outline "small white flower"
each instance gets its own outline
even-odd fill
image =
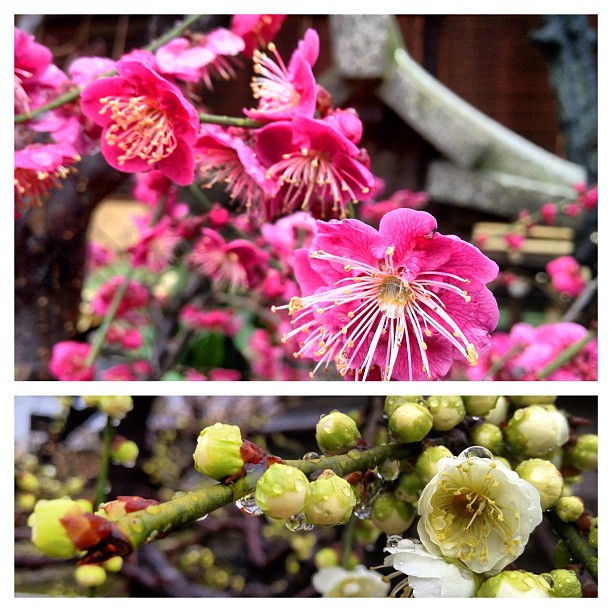
[[[418,512],[421,517],[417,526],[417,531],[425,549],[435,556],[459,560],[474,572],[490,574],[498,572],[522,553],[532,530],[543,520],[539,494],[535,487],[519,477],[517,473],[509,469],[499,461],[476,457],[460,458],[440,459],[437,473],[424,488],[418,503]]]
[[[385,565],[391,565],[400,572],[409,576],[406,580],[398,584],[394,589],[397,593],[407,583],[412,589],[412,596],[416,598],[431,597],[442,597],[446,598],[463,597],[474,597],[476,590],[475,576],[473,572],[459,562],[453,563],[428,553],[420,542],[407,539],[403,539],[395,546],[384,548],[385,552],[390,552],[389,556],[385,560]]]
[[[354,598],[375,597],[386,597],[389,590],[389,584],[383,580],[383,575],[359,565],[350,571],[340,567],[325,567],[316,572],[312,578],[312,583],[315,589],[324,597],[350,597]]]

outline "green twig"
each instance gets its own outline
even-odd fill
[[[562,521],[552,509],[544,513],[553,528],[566,544],[574,560],[582,563],[592,577],[597,583],[598,575],[598,559],[596,551],[587,544],[573,525]]]
[[[537,372],[536,377],[540,379],[544,379],[571,360],[575,356],[576,356],[588,342],[595,338],[597,334],[595,330],[590,330],[582,339],[572,344],[564,350],[552,361],[538,372]]]
[[[514,345],[505,353],[497,360],[491,365],[482,378],[482,380],[487,380],[492,377],[507,364],[509,360],[521,350],[521,347],[518,345]]]
[[[351,555],[353,549],[353,545],[356,523],[356,518],[354,514],[352,514],[342,533],[341,548],[341,566],[345,569],[350,569]]]
[[[102,446],[100,456],[100,463],[95,493],[94,504],[94,512],[105,501],[108,482],[111,448],[115,428],[110,417],[108,417],[102,433]]]
[[[178,496],[172,500],[131,513],[117,520],[115,524],[119,531],[129,542],[132,550],[146,542],[153,541],[170,532],[186,526],[215,510],[244,497],[253,491],[261,472],[254,471],[230,484],[216,484]],[[344,455],[307,460],[286,460],[286,464],[299,469],[307,475],[326,469],[331,469],[340,476],[374,467],[389,458],[407,458],[410,453],[409,445],[387,444],[361,451],[354,450]]]
[[[240,118],[225,116],[200,113],[199,118],[201,123],[210,123],[220,125],[249,128],[258,128],[263,126],[264,124],[248,118]]]

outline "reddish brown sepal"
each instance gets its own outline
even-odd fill
[[[262,462],[268,455],[262,448],[255,444],[245,439],[240,449],[241,456],[244,463],[258,464]]]
[[[111,524],[106,518],[87,512],[80,513],[72,512],[68,512],[60,521],[64,527],[70,539],[79,550],[86,550],[96,545],[111,534],[112,530]]]
[[[111,527],[111,532],[102,540],[87,550],[86,554],[78,561],[78,565],[94,563],[101,563],[113,557],[118,556],[125,557],[131,553],[133,549],[132,545],[127,537],[119,530],[115,524],[109,523]]]
[[[118,496],[117,500],[125,503],[124,509],[126,513],[130,513],[145,509],[150,506],[159,504],[158,500],[148,499],[136,496]]]

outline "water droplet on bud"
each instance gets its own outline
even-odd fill
[[[244,513],[250,516],[260,516],[263,514],[263,510],[258,506],[255,500],[254,494],[250,494],[234,502],[236,506]]]
[[[489,450],[484,447],[480,446],[472,446],[467,448],[462,452],[458,456],[459,459],[482,458],[489,459],[493,459],[493,454]]]
[[[400,541],[403,539],[401,535],[392,535],[387,538],[386,545],[386,547],[391,548],[396,548]]]
[[[309,531],[313,529],[314,525],[307,522],[304,513],[300,513],[293,516],[288,519],[285,524],[287,528],[291,531],[295,532],[302,531]]]

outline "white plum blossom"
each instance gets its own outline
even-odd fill
[[[539,494],[536,488],[498,461],[479,457],[446,458],[439,461],[437,473],[424,488],[418,503],[419,522],[416,528],[425,550],[436,556],[459,560],[476,573],[489,575],[499,572],[523,552],[529,536],[542,519]]]
[[[349,597],[353,598],[376,597],[386,597],[390,587],[389,583],[383,579],[382,575],[359,564],[350,571],[341,567],[324,567],[317,571],[312,578],[313,587],[324,597]]]
[[[450,562],[444,558],[429,554],[418,540],[404,539],[393,545],[383,549],[390,554],[385,559],[385,565],[391,565],[402,574],[406,574],[407,578],[403,580],[394,588],[394,592],[400,592],[407,584],[412,590],[412,598],[432,597],[456,598],[461,597],[474,597],[476,592],[478,577],[469,569],[459,562]]]

